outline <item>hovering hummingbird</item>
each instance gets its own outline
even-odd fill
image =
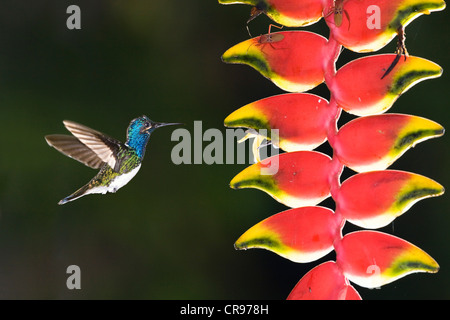
[[[101,169],[98,173],[92,180],[72,194],[61,200],[58,204],[62,205],[88,194],[114,192],[125,185],[136,175],[140,168],[144,156],[147,143],[152,132],[157,128],[169,125],[178,125],[181,123],[160,123],[152,121],[147,116],[142,116],[131,121],[127,131],[127,141],[123,143],[100,132],[77,123],[65,120],[63,122],[65,126],[73,135],[63,135],[57,134],[45,136],[47,143],[62,153],[94,169]]]

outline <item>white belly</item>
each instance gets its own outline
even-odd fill
[[[115,192],[119,189],[125,185],[136,175],[139,170],[141,166],[140,163],[136,168],[129,172],[121,175],[113,179],[109,185],[110,186],[102,186],[94,188],[91,189],[86,192],[87,194],[98,193],[105,194],[108,192],[114,193]]]

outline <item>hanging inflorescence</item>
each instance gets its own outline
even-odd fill
[[[250,228],[235,243],[236,249],[263,248],[295,262],[304,263],[318,260],[334,250],[336,254],[336,261],[329,261],[318,265],[301,278],[287,299],[361,299],[360,295],[348,281],[367,288],[376,288],[414,272],[437,272],[439,267],[436,261],[421,249],[404,240],[386,233],[370,230],[362,230],[343,235],[342,230],[346,221],[365,229],[377,229],[387,225],[421,199],[443,194],[444,188],[438,183],[419,174],[387,168],[410,148],[419,142],[443,135],[445,129],[436,122],[415,115],[386,113],[401,94],[422,80],[439,77],[443,69],[433,62],[408,54],[405,45],[405,27],[419,15],[445,9],[445,2],[441,0],[303,0],[218,0],[221,4],[242,3],[252,5],[249,22],[263,13],[281,26],[292,27],[307,26],[323,18],[330,30],[329,39],[308,31],[285,31],[273,32],[243,41],[229,49],[221,56],[225,63],[248,64],[287,93],[265,98],[241,107],[225,119],[225,126],[248,128],[257,141],[254,151],[258,153],[258,145],[265,139],[285,152],[261,160],[245,169],[233,178],[230,184],[233,188],[256,188],[265,192],[290,209],[271,216]],[[397,36],[398,42],[396,53],[366,56],[350,62],[336,71],[336,62],[343,47],[355,52],[370,52],[379,50]],[[324,82],[330,91],[329,101],[319,96],[305,92]],[[342,111],[358,116],[339,128],[337,123]],[[327,141],[333,150],[332,156],[313,150]],[[331,196],[335,203],[335,210],[316,205]],[[345,166],[356,173],[341,183],[341,174]]]

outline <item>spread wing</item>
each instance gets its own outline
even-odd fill
[[[116,156],[122,145],[122,143],[100,132],[80,124],[66,120],[63,122],[65,126],[74,136],[54,135],[46,136],[47,142],[61,152],[91,167],[96,168],[100,167],[104,163],[106,163],[117,172],[119,169],[119,162]]]
[[[45,136],[47,143],[62,153],[90,167],[95,169],[99,169],[105,162],[99,158],[96,153],[89,148],[78,140],[75,136],[67,135],[60,135],[56,134],[54,135],[49,135]]]

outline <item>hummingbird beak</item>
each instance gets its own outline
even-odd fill
[[[160,127],[172,125],[182,125],[182,123],[162,123],[154,122],[151,128],[155,129]]]

